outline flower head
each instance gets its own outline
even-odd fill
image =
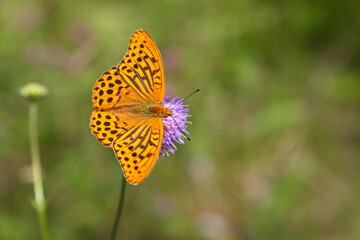
[[[30,100],[37,100],[43,98],[47,93],[47,88],[44,86],[38,83],[28,83],[21,88],[20,91],[21,96]]]
[[[164,156],[169,156],[171,152],[173,155],[177,149],[175,142],[180,144],[184,144],[184,139],[188,138],[183,133],[190,134],[186,130],[187,127],[186,124],[191,124],[191,122],[187,121],[187,118],[192,116],[188,114],[189,108],[188,110],[188,105],[183,105],[184,98],[183,100],[178,97],[176,97],[171,100],[169,96],[166,96],[163,101],[163,106],[170,109],[172,111],[172,115],[166,118],[163,118],[164,130],[164,135],[160,154]]]

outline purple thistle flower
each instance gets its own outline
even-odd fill
[[[187,121],[187,118],[192,116],[188,114],[189,108],[188,110],[188,105],[183,105],[184,99],[180,99],[179,97],[175,97],[171,101],[169,96],[166,96],[163,101],[162,105],[172,111],[172,117],[163,118],[164,130],[164,135],[160,154],[163,156],[169,156],[171,152],[173,155],[177,149],[175,142],[180,144],[184,144],[184,139],[188,138],[182,133],[190,134],[186,130],[187,127],[186,124],[191,124],[191,122]]]

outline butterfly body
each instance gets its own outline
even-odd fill
[[[164,128],[163,119],[172,115],[172,111],[162,105],[165,93],[165,84],[163,64],[159,50],[149,34],[143,30],[137,30],[131,37],[127,53],[118,66],[112,67],[103,73],[94,86],[92,99],[93,105],[93,110],[90,120],[90,127],[92,132],[101,143],[107,147],[112,147],[122,168],[123,173],[128,182],[135,185],[141,183],[150,173],[155,165],[159,155],[164,135]]]
[[[147,113],[151,114],[150,115],[150,116],[157,117],[165,117],[165,118],[172,115],[172,111],[171,110],[167,108],[162,106],[163,105],[154,105],[147,108]]]
[[[162,118],[166,118],[172,115],[172,111],[169,109],[165,107],[160,104],[154,103],[150,103],[152,104],[139,104],[127,106],[117,107],[119,108],[112,108],[114,109],[110,110],[116,114],[126,114],[129,116],[140,118],[150,118],[154,117],[154,118],[158,117]],[[108,109],[104,112],[109,111]]]

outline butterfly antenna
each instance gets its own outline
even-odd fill
[[[200,89],[196,89],[195,91],[190,94],[186,97],[183,99],[185,100],[194,94],[200,91]]]
[[[174,106],[170,109],[173,109],[174,108],[185,101],[185,100],[194,94],[200,91],[200,89],[196,89],[196,90],[180,101]]]
[[[192,141],[191,140],[186,134],[180,127],[176,121],[173,116],[170,115],[170,116],[174,121],[176,124],[178,128],[181,132],[187,139],[188,141]]]

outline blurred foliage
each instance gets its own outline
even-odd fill
[[[33,195],[31,183],[27,120],[28,103],[19,96],[19,89],[28,82],[39,82],[48,87],[48,95],[40,104],[39,124],[42,159],[45,177],[45,192],[48,202],[48,214],[52,239],[108,239],[115,213],[121,178],[121,170],[111,149],[104,148],[91,134],[88,125],[91,109],[91,88],[101,73],[119,62],[125,53],[130,35],[137,29],[142,28],[148,31],[158,44],[164,58],[167,83],[167,95],[184,97],[198,87],[203,91],[189,99],[193,123],[189,128],[192,141],[180,146],[177,154],[159,162],[148,179],[140,185],[128,187],[123,218],[120,231],[121,239],[293,239],[327,239],[332,240],[359,239],[360,235],[360,147],[360,66],[359,1],[282,1],[248,0],[200,1],[178,0],[147,1],[53,0],[15,1],[5,0],[0,2],[0,168],[0,239],[39,239],[39,230],[35,212],[31,205]]]

